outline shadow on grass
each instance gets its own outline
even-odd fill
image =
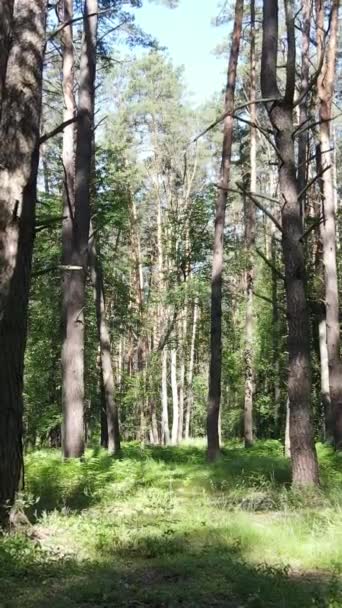
[[[276,442],[264,442],[246,450],[238,446],[223,449],[221,458],[217,463],[209,465],[206,460],[206,452],[204,448],[192,446],[168,447],[142,447],[133,443],[124,446],[120,458],[113,458],[101,449],[89,450],[84,461],[62,461],[58,452],[53,450],[34,453],[28,456],[27,471],[27,491],[32,497],[33,504],[29,510],[29,515],[37,517],[44,511],[48,512],[65,508],[80,511],[100,502],[108,489],[112,491],[113,497],[123,495],[130,496],[143,487],[166,487],[171,483],[182,485],[186,479],[193,487],[204,488],[211,492],[229,492],[237,486],[259,488],[271,484],[275,487],[289,486],[290,480],[290,469],[288,461],[282,457],[280,444]]]
[[[9,608],[47,608],[117,608],[147,606],[154,608],[196,607],[245,608],[299,608],[325,608],[342,605],[341,590],[334,579],[305,578],[294,575],[285,568],[249,564],[244,560],[240,546],[229,546],[216,540],[219,530],[213,531],[215,541],[209,546],[205,543],[208,533],[199,529],[189,534],[177,535],[163,539],[159,537],[155,542],[150,538],[148,543],[142,542],[138,545],[121,547],[119,551],[110,546],[104,548],[101,561],[93,561],[78,563],[73,559],[40,555],[39,561],[32,561],[29,551],[25,551],[25,544],[6,553],[6,544],[0,548],[1,579],[0,594],[0,605]]]

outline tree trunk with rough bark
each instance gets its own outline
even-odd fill
[[[170,366],[171,382],[172,404],[172,411],[173,415],[172,420],[172,424],[171,441],[172,445],[177,445],[178,441],[179,410],[178,386],[177,375],[177,351],[175,346],[172,346],[170,353]]]
[[[214,461],[219,455],[220,450],[218,425],[221,396],[222,337],[222,285],[224,254],[224,234],[227,197],[230,180],[231,155],[233,135],[233,121],[232,112],[234,108],[235,90],[237,67],[240,47],[244,0],[236,0],[234,25],[227,77],[227,83],[225,99],[225,111],[229,112],[224,121],[224,131],[219,189],[216,204],[211,287],[211,329],[209,383],[207,423],[208,461]]]
[[[168,445],[170,442],[169,417],[168,414],[168,383],[167,368],[168,352],[165,346],[162,352],[162,363],[161,386],[161,391],[162,413],[162,440],[164,445]]]
[[[321,73],[318,80],[319,115],[320,123],[319,129],[320,141],[320,160],[323,173],[322,178],[323,189],[322,206],[322,212],[323,222],[321,227],[325,288],[326,318],[327,345],[329,364],[329,380],[333,430],[336,449],[342,449],[342,363],[340,353],[339,301],[336,250],[336,212],[334,184],[333,156],[331,152],[331,140],[330,123],[332,115],[332,105],[335,83],[337,42],[338,38],[338,24],[339,0],[333,0],[330,22],[330,37],[326,56]],[[324,3],[320,0],[316,0],[318,59],[320,61],[325,50],[324,21]]]
[[[186,366],[187,346],[188,316],[188,303],[186,300],[185,306],[182,313],[184,318],[178,324],[178,328],[180,340],[179,358],[179,412],[178,435],[178,443],[182,441],[183,437],[184,419],[185,393]]]
[[[330,397],[328,353],[327,344],[327,334],[325,312],[321,317],[318,324],[319,336],[320,369],[321,381],[321,402],[323,410],[324,422],[324,440],[329,443],[333,443],[333,432],[331,416],[331,402]]]
[[[13,23],[13,18],[14,0],[3,0],[0,5],[0,118],[1,116],[1,108],[5,85],[6,74],[8,57],[9,55]]]
[[[276,271],[272,269],[272,350],[273,372],[273,386],[274,408],[275,433],[277,437],[280,431],[279,426],[280,400],[280,366],[279,362],[280,348],[279,339],[280,341],[280,330],[279,307],[278,277]],[[274,231],[271,237],[271,257],[273,268],[275,269],[277,265],[276,244]]]
[[[85,288],[88,259],[88,245],[90,218],[90,195],[92,160],[94,103],[95,91],[97,25],[98,0],[84,0],[84,36],[81,54],[77,129],[76,144],[74,192],[74,212],[70,210],[72,227],[70,261],[69,268],[65,270],[65,284],[64,318],[65,330],[62,355],[63,383],[63,411],[64,415],[63,444],[65,457],[81,457],[84,451],[85,443],[84,420],[84,322]]]
[[[279,187],[282,203],[282,241],[285,272],[288,330],[289,373],[288,382],[292,471],[293,485],[304,485],[317,484],[319,480],[317,458],[315,449],[311,407],[311,373],[309,327],[309,321],[305,290],[305,272],[304,253],[302,239],[303,235],[293,137],[294,127],[293,119],[296,63],[294,18],[292,12],[292,2],[286,1],[285,6],[288,49],[286,71],[286,85],[284,97],[280,94],[277,82],[278,24],[278,2],[273,0],[264,0],[263,11],[263,32],[261,78],[262,97],[275,100],[266,104],[268,115],[274,131],[275,142],[278,155]]]
[[[184,436],[187,441],[190,436],[190,428],[192,411],[193,403],[193,378],[195,358],[195,350],[197,330],[198,319],[199,313],[198,301],[196,299],[194,302],[192,329],[191,341],[190,350],[190,357],[187,375],[187,396],[186,401],[185,424],[185,429]]]
[[[22,435],[24,353],[26,344],[28,303],[34,235],[37,175],[39,156],[39,136],[41,112],[43,58],[45,46],[46,0],[17,0],[13,18],[12,41],[7,57],[6,70],[2,85],[2,106],[0,127],[0,358],[0,525],[6,525],[8,518],[8,506],[12,505],[23,474]]]
[[[312,0],[303,0],[302,5],[302,54],[301,77],[301,84],[299,94],[300,96],[307,88],[309,83],[310,69],[310,35],[312,7]],[[304,130],[300,135],[298,141],[298,186],[299,192],[303,191],[307,182],[308,175],[307,154],[309,142],[309,130]],[[307,100],[305,97],[299,105],[299,123],[307,126],[308,116],[308,105]],[[302,224],[304,230],[306,203],[306,194],[300,199]]]
[[[247,268],[246,269],[246,307],[245,330],[245,384],[244,407],[244,435],[245,447],[250,447],[253,443],[253,405],[254,383],[254,322],[253,303],[254,273],[254,264],[256,229],[256,215],[254,203],[248,196],[245,202],[245,237]],[[256,110],[256,65],[255,42],[255,2],[252,0],[251,5],[251,32],[250,65],[250,101],[252,102],[250,108],[251,121],[254,125],[257,121]],[[250,192],[256,192],[256,128],[252,126],[250,133]]]
[[[105,298],[101,265],[96,248],[95,238],[94,233],[90,239],[89,248],[89,262],[90,274],[93,287],[96,310],[97,325],[100,348],[101,370],[101,382],[103,393],[107,425],[107,449],[110,454],[118,454],[120,451],[120,440],[119,419],[117,403],[115,397],[115,386],[111,352],[111,345],[110,336],[106,319],[105,308]]]

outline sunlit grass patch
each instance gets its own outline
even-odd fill
[[[0,599],[10,597],[5,606],[10,608],[21,605],[36,608],[57,608],[125,606],[215,606],[253,608],[274,606],[336,608],[342,605],[339,583],[342,566],[342,499],[340,456],[324,446],[318,446],[322,475],[321,489],[305,492],[293,491],[290,486],[290,468],[278,441],[260,442],[248,451],[235,442],[226,446],[220,459],[215,465],[207,465],[204,442],[199,441],[176,448],[143,448],[137,444],[124,445],[121,458],[112,458],[102,449],[88,450],[83,461],[63,461],[58,451],[48,450],[27,455],[26,493],[21,501],[35,525],[28,533],[6,536],[0,541],[0,564],[3,583]],[[10,598],[20,579],[21,595],[16,602]]]

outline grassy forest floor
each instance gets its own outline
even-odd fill
[[[113,460],[103,450],[89,450],[83,462],[62,462],[58,451],[36,451],[26,457],[26,495],[21,500],[34,526],[0,538],[0,608],[53,608],[172,607],[276,608],[336,608],[342,606],[342,454],[334,454],[328,447],[318,446],[322,481],[321,490],[312,493],[294,492],[289,488],[290,470],[278,441],[260,442],[248,451],[233,443],[226,446],[221,461],[214,465],[206,464],[204,444],[198,442],[177,448],[140,447],[134,443],[124,446],[122,458]]]

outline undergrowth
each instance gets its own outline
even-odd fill
[[[33,526],[0,539],[0,607],[13,608],[17,606],[60,608],[126,606],[176,607],[215,606],[257,608],[263,606],[336,608],[342,605],[340,579],[342,568],[342,457],[325,446],[318,446],[321,474],[321,488],[314,491],[293,491],[290,486],[290,469],[279,442],[267,440],[247,450],[235,443],[226,446],[219,461],[213,465],[207,465],[204,445],[198,442],[176,448],[142,447],[136,444],[125,445],[120,458],[112,458],[103,450],[88,450],[83,461],[63,461],[57,451],[49,450],[30,453],[26,458],[26,490],[18,505],[25,510]]]

